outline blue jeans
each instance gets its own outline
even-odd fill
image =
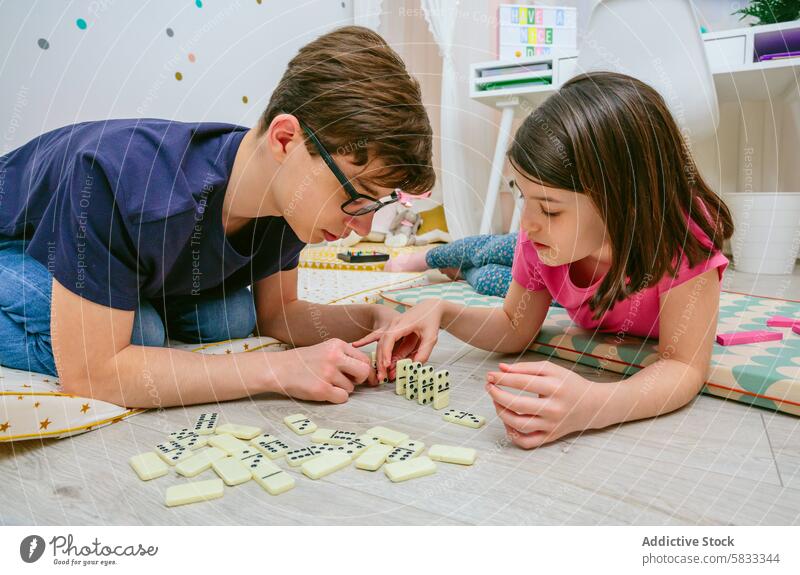
[[[24,253],[25,245],[24,240],[0,238],[0,365],[57,376],[51,347],[50,318],[52,277],[47,268],[38,261]],[[142,300],[136,311],[130,340],[132,344],[147,346],[165,346],[167,338],[193,343],[205,343],[245,337],[253,332],[256,319],[253,298],[249,289],[245,287],[222,298],[211,299],[194,296],[171,297],[166,300]]]

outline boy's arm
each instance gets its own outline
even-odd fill
[[[354,341],[390,322],[399,313],[386,306],[373,304],[351,305],[328,305],[309,302],[298,299],[297,294],[298,270],[294,269],[276,273],[257,282],[254,286],[254,295],[257,318],[257,330],[260,335],[272,337],[295,346],[304,346],[316,344],[331,338],[336,338],[350,342]]]
[[[54,279],[52,288],[51,329],[53,355],[63,390],[68,393],[94,398],[129,407],[161,407],[222,401],[277,390],[275,374],[281,371],[282,353],[255,352],[225,355],[203,355],[180,350],[132,345],[130,341],[135,312],[106,307],[90,301],[69,291]]]

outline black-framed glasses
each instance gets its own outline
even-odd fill
[[[336,164],[332,157],[312,131],[302,122],[299,123],[318,151],[323,160],[335,176],[342,186],[349,197],[340,207],[343,212],[349,215],[356,216],[361,216],[373,212],[398,201],[400,197],[399,189],[395,189],[389,197],[378,199],[357,192],[349,180]]]

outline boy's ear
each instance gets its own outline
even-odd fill
[[[287,156],[294,151],[297,145],[304,145],[303,131],[296,117],[290,114],[278,114],[272,120],[266,134],[267,145],[274,157],[279,163],[283,163]]]

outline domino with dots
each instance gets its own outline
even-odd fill
[[[365,435],[377,437],[381,443],[390,444],[388,445],[396,446],[410,438],[407,434],[381,426],[376,426],[368,429]]]
[[[422,367],[421,362],[414,362],[407,370],[407,375],[406,392],[405,396],[407,400],[416,400],[419,387],[419,378]]]
[[[356,468],[370,471],[374,471],[378,469],[382,466],[393,449],[393,446],[382,444],[376,444],[367,448],[355,461]]]
[[[428,455],[432,460],[463,465],[473,465],[477,455],[476,449],[471,448],[438,444],[433,444],[429,450]]]
[[[151,451],[133,456],[129,460],[130,465],[142,481],[148,481],[166,475],[169,471],[169,466],[155,453]]]
[[[294,414],[285,417],[284,422],[292,431],[299,435],[304,435],[315,432],[318,426],[310,420],[305,414]]]
[[[206,435],[213,434],[217,425],[218,413],[202,413],[199,417],[194,427],[193,431],[200,435]]]
[[[165,504],[169,507],[210,500],[217,498],[222,497],[224,493],[223,481],[219,479],[208,480],[188,483],[169,487],[166,491]]]
[[[192,434],[179,439],[172,440],[180,444],[186,448],[190,450],[196,450],[206,446],[208,442],[208,436],[204,435],[199,435],[193,432]]]
[[[284,455],[288,464],[293,467],[297,467],[301,465],[306,461],[317,457],[328,451],[318,445],[314,445],[305,447],[289,451]]]
[[[296,482],[294,478],[286,472],[278,467],[275,463],[259,453],[260,456],[252,459],[249,463],[249,467],[253,478],[262,488],[272,495],[279,495],[295,487]]]
[[[450,409],[443,413],[443,420],[472,428],[481,428],[486,422],[485,417],[468,412],[454,409]]]
[[[192,457],[193,453],[187,448],[175,441],[168,441],[155,446],[155,451],[162,460],[168,464],[173,466],[180,461]]]
[[[302,473],[311,479],[316,480],[348,466],[352,460],[349,454],[338,452],[331,452],[304,462],[301,467]]]
[[[370,445],[363,442],[358,439],[349,442],[336,448],[334,451],[347,454],[351,459],[355,459],[357,457],[370,446]]]
[[[216,427],[216,434],[229,434],[239,439],[250,440],[259,435],[263,431],[259,428],[254,426],[240,425],[229,423]]]
[[[434,373],[433,408],[437,410],[445,408],[449,405],[450,395],[450,375],[448,370],[440,370]]]
[[[386,459],[387,463],[391,463],[408,460],[417,456],[424,450],[425,446],[423,442],[415,440],[406,440],[393,449]]]
[[[419,405],[425,405],[432,403],[434,394],[434,366],[426,365],[421,368],[419,376],[419,380],[417,400]]]
[[[210,468],[212,464],[215,460],[223,458],[227,456],[226,452],[214,447],[210,447],[197,453],[189,458],[179,462],[175,467],[177,473],[186,477],[193,477]]]
[[[267,433],[265,433],[252,439],[250,443],[257,448],[271,459],[275,459],[280,457],[286,453],[290,449],[288,444],[276,437]]]
[[[395,393],[398,395],[405,396],[408,379],[408,371],[413,362],[411,359],[406,358],[406,359],[397,360],[395,370]]]
[[[356,432],[319,428],[312,434],[311,441],[315,443],[329,443],[335,445],[342,445],[357,438]]]
[[[426,476],[435,473],[437,469],[436,465],[428,456],[420,456],[409,460],[392,463],[387,463],[384,467],[384,471],[386,475],[391,481],[396,483]]]
[[[193,429],[185,428],[169,433],[169,440],[180,440],[194,435],[198,435]]]

